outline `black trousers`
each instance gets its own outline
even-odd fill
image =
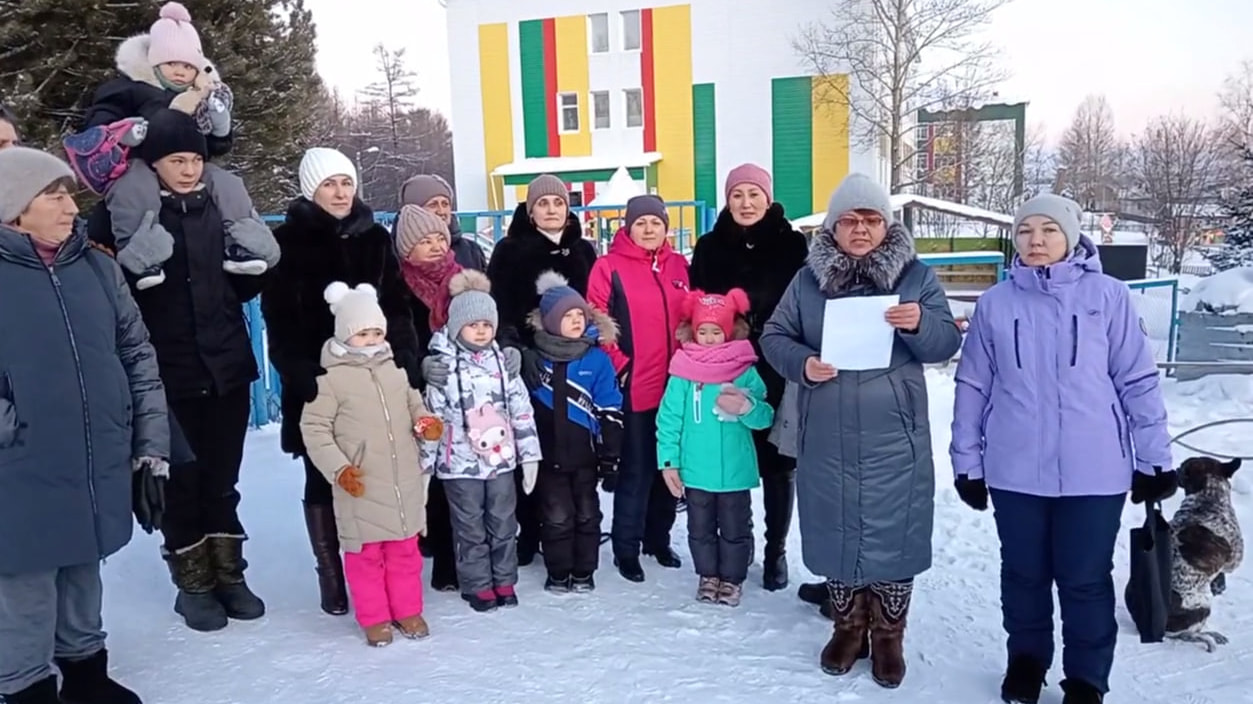
[[[752,522],[752,500],[750,491],[712,492],[687,487],[685,494],[687,503],[688,537],[689,547],[697,574],[703,577],[716,577],[723,581],[740,584],[746,580],[753,549]]]
[[[419,539],[425,554],[433,559],[432,571],[435,572],[437,567],[440,572],[455,569],[456,560],[454,535],[451,520],[451,513],[444,482],[436,477],[432,477],[428,493],[426,514],[427,534]]]
[[[305,503],[310,505],[331,506],[333,502],[332,486],[308,457],[304,455],[303,460],[305,472],[305,480],[304,499]]]
[[[598,479],[596,466],[557,470],[542,462],[536,490],[542,524],[541,532],[542,550],[547,570],[550,575],[561,578],[574,574],[582,576],[593,573],[598,567],[600,528],[602,518],[597,487]]]
[[[176,418],[197,460],[172,466],[166,489],[166,514],[162,531],[167,552],[176,552],[192,546],[209,536],[247,537],[237,511],[241,496],[237,489],[250,411],[249,387],[245,386],[224,395],[169,400],[169,410]]]
[[[619,480],[614,495],[614,512],[612,524],[612,538],[614,554],[620,557],[638,557],[642,546],[650,552],[669,547],[671,530],[676,517],[676,500],[667,488],[658,467],[656,448],[656,410],[625,413],[624,420],[622,455],[619,467]]]
[[[781,454],[776,446],[769,441],[770,429],[754,431],[753,437],[762,484],[766,548],[768,553],[776,553],[784,548],[791,525],[794,505],[796,460]]]
[[[542,518],[538,498],[538,486],[543,480],[537,480],[537,490],[529,495],[522,490],[522,481],[523,473],[520,467],[513,472],[517,497],[516,510],[516,516],[519,527],[518,541],[520,550],[536,550],[540,547]]]

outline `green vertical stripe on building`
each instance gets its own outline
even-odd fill
[[[772,84],[772,167],[774,183],[774,197],[792,217],[808,213],[812,208],[813,175],[812,170],[812,83],[810,77],[774,78]]]
[[[521,97],[524,127],[524,152],[526,158],[549,157],[548,130],[548,109],[545,80],[543,20],[528,20],[519,23],[519,47],[521,82]]]
[[[707,208],[717,208],[717,158],[715,87],[713,83],[693,85],[694,183],[695,199],[703,202]]]

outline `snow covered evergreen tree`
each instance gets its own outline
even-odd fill
[[[234,93],[235,142],[225,166],[241,172],[260,211],[280,213],[297,189],[296,168],[303,150],[316,138],[323,87],[315,68],[315,26],[303,0],[196,0],[186,3],[203,41],[204,49]],[[116,74],[115,55],[120,39],[149,31],[164,0],[0,0],[0,100],[18,114],[27,143],[56,150],[61,136],[76,129],[95,88]]]
[[[1206,255],[1215,270],[1220,271],[1247,266],[1253,266],[1253,150],[1246,146],[1242,148],[1242,165],[1238,172],[1240,176],[1240,189],[1226,202],[1226,209],[1229,222],[1226,228],[1223,243]]]

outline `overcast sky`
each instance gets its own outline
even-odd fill
[[[1064,129],[1076,105],[1089,93],[1104,93],[1112,105],[1120,131],[1132,135],[1154,114],[1180,110],[1200,116],[1215,114],[1216,95],[1225,76],[1237,68],[1242,59],[1253,59],[1253,0],[1016,0],[998,13],[991,31],[1013,76],[1003,89],[1002,98],[1029,100],[1028,119],[1034,125],[1043,125],[1052,139]],[[380,41],[392,48],[405,47],[421,88],[419,103],[448,113],[451,92],[444,13],[437,0],[305,0],[318,24],[319,73],[333,86],[349,96],[373,80],[372,46]],[[746,2],[769,2],[774,0],[736,0]],[[457,78],[474,82],[474,75]]]

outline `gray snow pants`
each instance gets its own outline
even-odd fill
[[[500,474],[491,479],[459,478],[441,480],[449,504],[456,551],[456,569],[462,594],[472,595],[499,587],[516,585],[518,571],[516,536],[518,528],[516,513],[517,498],[514,478],[511,472]]]
[[[99,562],[51,570],[15,575],[0,575],[0,696],[18,692],[54,674],[53,659],[81,660],[104,650],[106,635],[102,628],[102,586]]]
[[[110,186],[105,196],[106,206],[109,212],[119,264],[131,274],[141,275],[164,264],[173,254],[173,237],[160,223],[158,217],[162,208],[161,185],[154,170],[141,160],[132,159],[126,172]],[[214,164],[205,163],[202,178],[221,216],[225,229],[225,242],[228,253],[237,247],[242,251],[234,258],[264,260],[271,268],[279,262],[279,249],[271,230],[257,214],[242,179]],[[144,219],[150,212],[153,216],[148,223]]]

